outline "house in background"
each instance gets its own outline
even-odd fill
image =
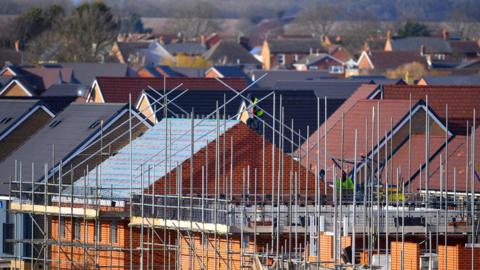
[[[168,59],[172,59],[173,55],[161,44],[157,41],[142,41],[140,42],[115,42],[112,48],[112,52],[116,57],[120,63],[125,64],[145,66],[153,66],[161,64]]]
[[[322,45],[320,40],[314,39],[268,39],[264,41],[261,52],[263,67],[263,69],[268,70],[276,68],[290,68],[300,59],[310,54],[317,53],[328,53],[326,48]]]
[[[206,71],[205,73],[205,77],[210,78],[216,78],[241,77],[245,78],[248,81],[250,81],[250,77],[244,72],[245,68],[244,66],[238,65],[230,65],[222,66],[224,65],[219,65],[217,66],[213,66]]]
[[[385,44],[384,51],[409,52],[416,52],[421,54],[421,56],[426,56],[430,61],[437,60],[446,60],[448,56],[451,56],[453,51],[448,40],[446,40],[442,37],[417,37],[395,38],[391,36],[390,30],[387,34],[387,38]]]
[[[345,63],[338,59],[326,53],[320,54],[312,54],[308,55],[294,63],[293,65],[296,69],[300,71],[311,70],[326,70],[331,74],[335,76],[344,76],[347,67]]]
[[[153,78],[129,77],[97,77],[90,88],[87,98],[87,102],[104,103],[108,103],[129,102],[129,95],[131,95],[133,104],[141,94],[143,90],[151,88],[158,90],[156,91],[171,90],[175,88],[181,90],[230,90],[225,86],[214,78],[165,78],[157,77]],[[226,78],[221,81],[238,91],[244,89],[247,85],[245,78]]]
[[[261,63],[248,51],[242,45],[237,42],[233,41],[228,41],[224,40],[219,42],[209,49],[204,55],[205,59],[213,65],[243,65],[247,69],[252,69],[261,68]]]
[[[384,73],[388,70],[392,70],[397,68],[405,64],[414,63],[418,63],[422,65],[426,70],[429,66],[426,59],[426,58],[416,51],[363,51],[360,56],[357,63],[357,67],[360,74],[375,74],[379,75]]]
[[[418,81],[417,85],[453,85],[451,86],[458,85],[480,85],[480,74],[478,75],[461,75],[439,76],[425,76]]]
[[[11,78],[11,80],[0,89],[0,96],[32,97],[41,95],[46,89],[55,84],[69,83],[73,82],[73,71],[71,68],[57,67],[53,68],[37,67],[29,67],[7,66],[0,71],[0,76]]]

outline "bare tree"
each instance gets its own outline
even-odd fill
[[[193,37],[197,37],[203,34],[209,34],[214,32],[218,30],[219,28],[218,22],[214,20],[216,9],[212,4],[208,2],[204,2],[200,1],[185,5],[178,8],[173,19],[171,19],[171,24],[174,32],[182,35],[189,38]]]
[[[333,5],[324,3],[326,4],[313,4],[300,13],[297,18],[297,22],[302,26],[306,28],[313,36],[319,37],[323,35],[328,35],[332,34],[332,30],[335,22],[338,16],[339,8]]]

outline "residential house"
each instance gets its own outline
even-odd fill
[[[102,218],[96,221],[86,219],[80,215],[71,220],[66,212],[52,215],[52,238],[56,240],[52,246],[52,264],[64,268],[92,265],[103,267],[110,265],[121,268],[131,265],[136,269],[142,266],[151,265],[165,269],[196,269],[201,266],[240,269],[243,259],[242,251],[263,250],[270,241],[293,241],[292,235],[288,233],[289,228],[304,226],[307,221],[305,217],[297,215],[293,218],[266,216],[256,220],[252,210],[243,218],[237,202],[243,199],[251,202],[250,210],[258,206],[252,202],[258,200],[263,205],[277,209],[277,201],[292,202],[290,194],[299,193],[314,196],[316,187],[320,190],[325,190],[323,183],[291,157],[283,154],[271,143],[243,124],[232,120],[222,121],[221,128],[217,128],[219,119],[168,119],[163,120],[114,156],[102,163],[102,181],[98,182],[100,186],[83,178],[76,181],[73,187],[66,187],[62,195],[52,197],[52,208],[60,202],[68,204],[72,193],[80,196],[86,184],[88,190],[115,186],[115,198],[108,192],[99,194],[103,201],[110,202],[109,207],[99,207]],[[144,213],[141,204],[143,199],[159,201],[168,196],[175,196],[179,194],[194,204],[194,210],[202,202],[205,215],[195,211],[181,216],[176,214],[180,210],[168,201],[162,205],[166,212],[156,210],[156,206],[152,208],[153,212]],[[80,245],[56,246],[58,242],[92,244],[99,246],[114,246],[115,250],[98,251],[97,255],[88,252]],[[160,247],[142,255],[138,247],[154,242],[179,245],[178,252]],[[220,162],[228,168],[215,177],[215,150],[219,147],[227,151]],[[283,175],[296,174],[294,186],[292,177],[284,179],[280,188],[281,193],[276,193],[277,186],[271,184],[275,181],[277,164],[283,164],[279,173]],[[131,157],[135,178],[130,178],[129,165],[121,160],[130,156],[129,148],[139,149],[140,153]],[[245,230],[249,234],[258,228],[256,237],[238,234],[238,229],[246,219]],[[165,162],[160,153],[170,147],[172,162]],[[133,196],[133,211],[131,216],[125,203],[128,197]],[[272,225],[279,229],[276,240],[271,238]],[[155,234],[155,239],[138,241],[139,237]],[[225,210],[227,206],[234,212],[228,217]],[[265,157],[257,154],[258,149],[264,149]],[[189,260],[198,257],[201,249],[204,256],[198,260]],[[88,210],[95,206],[84,200]],[[174,230],[171,219],[179,221]],[[130,246],[135,247],[131,254],[125,249]],[[307,200],[307,198],[296,197],[295,202]],[[246,170],[252,177],[242,178]],[[223,257],[215,263],[216,254]],[[177,142],[167,147],[166,141]],[[214,211],[214,199],[219,209]],[[191,223],[183,219],[192,216]],[[200,179],[219,179],[214,181],[204,181]],[[235,149],[242,144],[242,150]],[[190,137],[195,142],[192,146]],[[82,209],[79,204],[75,209]],[[74,258],[68,256],[73,252]],[[303,207],[297,210],[302,213]],[[91,177],[96,177],[92,171]]]
[[[163,45],[156,41],[142,41],[140,42],[115,42],[112,48],[112,52],[116,57],[120,63],[125,64],[145,66],[153,66],[161,64],[168,59],[172,59],[174,57]]]
[[[453,86],[466,85],[480,85],[480,74],[478,75],[460,75],[438,76],[425,76],[418,81],[417,85],[449,85]]]
[[[205,77],[210,78],[219,78],[238,77],[243,77],[248,81],[250,81],[250,77],[244,72],[245,68],[244,66],[236,65],[220,65],[216,66],[213,66],[206,71],[205,73]]]
[[[214,65],[241,65],[248,69],[252,69],[261,68],[261,63],[248,51],[240,44],[234,41],[220,41],[212,47],[209,50],[205,52],[204,56],[206,60],[211,62],[213,66]]]
[[[11,79],[8,84],[4,85],[0,92],[0,96],[39,96],[41,93],[54,84],[69,83],[73,81],[73,72],[71,68],[44,68],[7,66],[2,70],[0,72],[0,76],[6,77],[10,77]]]
[[[267,70],[281,68],[290,68],[300,59],[310,54],[319,53],[327,53],[326,48],[321,44],[320,40],[312,39],[266,39],[263,44],[261,53],[263,61],[263,69]]]
[[[219,117],[223,119],[237,119],[240,117],[241,107],[244,99],[232,90],[219,90],[195,89],[184,92],[183,90],[174,90],[165,95],[161,92],[151,89],[145,89],[138,99],[135,108],[152,122],[157,123],[166,117],[177,118],[184,118],[188,117],[193,113],[195,118],[203,119],[216,117],[215,112],[218,106],[225,104],[221,109]],[[165,102],[167,103],[166,113],[164,106]]]
[[[361,74],[382,74],[389,70],[395,69],[403,65],[413,63],[420,63],[426,70],[429,66],[425,57],[416,51],[363,51],[360,56],[357,62],[357,67]]]
[[[474,59],[472,60],[468,60],[456,66],[453,70],[453,72],[454,74],[465,75],[480,74],[480,59]]]
[[[137,73],[138,77],[150,78],[161,77],[169,78],[176,77],[186,77],[185,75],[179,72],[178,72],[172,67],[165,65],[160,65],[158,66],[145,66],[138,69]]]
[[[334,57],[329,54],[323,53],[325,54],[310,54],[299,60],[295,63],[293,65],[296,69],[300,71],[311,70],[326,70],[334,76],[344,76],[346,68],[346,63],[345,63]]]
[[[61,62],[52,66],[57,66],[65,68],[70,68],[73,72],[73,81],[88,86],[92,83],[95,78],[100,76],[117,77],[126,77],[136,76],[136,72],[126,64],[116,63],[71,63]]]
[[[288,70],[255,70],[250,73],[252,81],[257,80],[263,76],[262,79],[255,83],[255,88],[265,89],[273,89],[273,86],[279,81],[302,81],[306,80],[329,79],[334,79],[329,73],[328,71],[322,70],[310,70],[306,71]]]
[[[129,141],[129,134],[128,130],[130,113],[127,104],[80,104],[76,103],[69,106],[51,120],[8,156],[0,162],[1,195],[7,198],[21,198],[21,194],[11,189],[11,181],[27,181],[23,176],[28,175],[29,183],[38,183],[36,187],[29,186],[28,190],[30,190],[44,187],[46,178],[51,183],[59,181],[66,185],[70,180],[84,175],[85,171],[112,155]],[[30,246],[20,240],[30,237],[32,232],[39,237],[50,226],[42,224],[35,225],[27,213],[18,214],[13,201],[6,200],[4,210],[10,208],[9,216],[1,228],[11,228],[11,233],[3,233],[2,242],[11,242],[16,251],[16,261],[34,256],[44,256],[39,249],[34,249],[34,254],[31,254]],[[150,124],[141,117],[136,112],[132,110],[132,140],[149,128]],[[63,171],[57,168],[61,165],[66,166]],[[60,178],[54,180],[55,176]]]
[[[447,56],[451,55],[453,51],[451,46],[449,42],[442,37],[415,37],[397,38],[391,37],[390,31],[389,33],[388,31],[384,51],[416,52],[428,57],[430,61],[437,60],[446,60]]]
[[[207,50],[206,46],[200,42],[179,42],[177,43],[172,43],[161,45],[168,53],[174,57],[179,55],[192,56],[202,56]]]
[[[7,156],[15,149],[30,137],[34,133],[56,115],[46,106],[37,99],[22,100],[5,98],[7,99],[0,99],[0,113],[1,117],[0,122],[0,160],[3,160]]]
[[[131,95],[131,101],[135,102],[144,89],[154,88],[158,91],[168,91],[174,89],[205,90],[228,90],[228,88],[214,78],[151,78],[115,77],[97,77],[90,88],[87,98],[87,102],[107,103],[122,102],[129,102],[129,95]],[[244,89],[247,85],[245,79],[241,78],[226,78],[221,80],[226,84],[238,91]]]

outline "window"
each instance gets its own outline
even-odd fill
[[[278,64],[283,65],[285,65],[285,54],[279,54],[278,57]]]
[[[93,129],[97,127],[100,123],[102,121],[98,120],[94,122],[89,126],[89,129]]]
[[[57,126],[61,123],[61,120],[55,120],[53,121],[49,124],[50,125],[48,126],[53,128]]]
[[[14,118],[10,117],[4,117],[4,118],[0,120],[0,124],[6,124],[12,120]]]
[[[65,238],[65,222],[64,218],[60,218],[59,230],[60,230],[59,234],[59,238]]]
[[[79,219],[75,219],[74,222],[74,239],[76,240],[80,240],[81,238],[81,226],[80,221]]]
[[[332,73],[336,74],[340,74],[344,72],[344,67],[342,66],[330,66],[329,68],[329,72]]]
[[[111,243],[117,243],[117,225],[116,221],[112,221],[110,224],[110,239]]]

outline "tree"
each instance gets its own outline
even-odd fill
[[[152,30],[153,29],[145,28],[143,23],[140,17],[136,14],[131,14],[121,20],[120,27],[120,32],[123,33],[148,33],[152,31]]]
[[[190,56],[182,54],[178,54],[174,59],[166,59],[163,64],[165,65],[172,66],[180,67],[201,68],[209,68],[211,65],[206,59],[200,56]]]
[[[429,36],[430,36],[431,32],[425,24],[412,22],[411,21],[407,21],[402,28],[398,30],[398,36],[403,38],[406,37]]]
[[[217,11],[215,7],[212,3],[200,1],[198,2],[194,2],[188,5],[183,5],[176,10],[175,17],[171,21],[173,31],[182,35],[188,38],[197,37],[201,35],[205,35],[213,33],[219,29],[219,25],[214,19],[215,15]]]
[[[30,62],[34,63],[38,61],[77,61],[94,62],[101,61],[106,54],[118,33],[119,28],[116,20],[110,10],[110,8],[101,2],[95,2],[91,3],[85,3],[76,8],[67,16],[64,15],[64,11],[57,6],[53,5],[40,15],[38,10],[33,15],[28,13],[28,17],[37,18],[37,24],[43,27],[41,33],[27,43],[27,58]]]
[[[298,15],[297,22],[304,27],[314,36],[319,37],[323,35],[330,35],[331,33],[339,11],[339,8],[336,6],[328,4],[313,4]]]
[[[85,3],[76,8],[71,15],[64,20],[62,24],[57,30],[63,40],[59,56],[65,61],[99,61],[110,47],[118,33],[119,27],[109,7],[101,2],[94,2],[93,4]]]
[[[409,84],[413,83],[415,81],[420,79],[427,74],[427,70],[426,70],[425,66],[420,63],[416,62],[411,62],[413,63],[409,63],[402,65],[395,69],[386,71],[386,75],[387,77],[393,79],[403,79]]]

